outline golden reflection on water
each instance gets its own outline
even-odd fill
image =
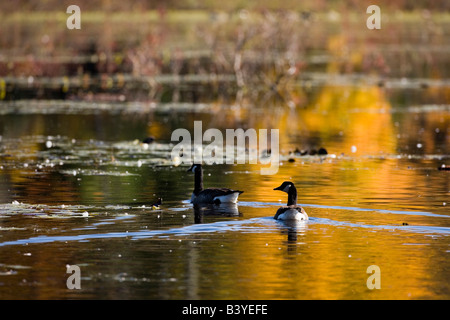
[[[384,153],[389,154],[395,151],[395,137],[393,133],[390,109],[390,105],[381,89],[377,87],[345,87],[325,86],[320,92],[315,100],[311,102],[311,107],[299,110],[293,119],[293,114],[286,114],[283,122],[278,126],[287,130],[282,130],[286,137],[283,141],[291,141],[290,136],[302,136],[315,135],[324,144],[331,144],[337,140],[340,141],[327,149],[332,153],[350,153],[354,145],[359,154],[373,154]],[[318,148],[319,146],[311,146]]]
[[[447,172],[436,170],[439,165],[448,164],[450,116],[448,109],[435,108],[450,101],[450,88],[432,85],[434,80],[445,80],[445,49],[433,47],[444,43],[445,25],[437,22],[435,34],[424,28],[417,43],[402,38],[406,29],[393,26],[392,38],[385,42],[354,30],[354,24],[340,25],[341,30],[320,31],[335,26],[318,20],[312,29],[297,28],[303,32],[316,31],[304,46],[325,51],[329,58],[328,63],[308,66],[304,69],[323,71],[328,77],[343,76],[348,84],[355,73],[405,77],[407,83],[414,77],[429,76],[419,89],[401,88],[400,94],[381,81],[378,85],[365,84],[363,80],[354,85],[310,85],[299,64],[295,77],[275,81],[284,67],[255,67],[255,76],[265,76],[286,101],[255,101],[250,82],[239,106],[230,105],[228,93],[219,101],[208,103],[204,113],[199,105],[190,112],[152,112],[112,117],[106,113],[92,116],[54,117],[44,114],[2,115],[0,119],[0,197],[4,205],[16,200],[35,206],[39,204],[126,205],[126,209],[75,219],[53,219],[32,208],[30,216],[8,211],[0,212],[0,243],[33,237],[115,233],[180,228],[200,222],[205,225],[219,221],[244,221],[255,218],[269,218],[252,224],[257,231],[216,229],[206,232],[137,240],[108,238],[5,246],[0,251],[0,298],[75,298],[256,299],[450,299],[448,264],[448,215],[450,183]],[[203,128],[279,129],[282,160],[277,175],[261,176],[259,165],[205,166],[205,186],[228,186],[243,190],[238,214],[195,218],[190,211],[175,211],[189,206],[181,201],[189,199],[194,183],[183,167],[165,166],[170,154],[164,151],[158,165],[132,165],[142,154],[135,154],[130,143],[128,153],[113,146],[111,141],[139,140],[151,135],[163,143],[169,142],[173,129],[184,127],[192,130],[194,120],[203,120]],[[132,66],[132,73],[155,75],[163,72],[162,65],[173,60],[172,48],[190,38],[193,50],[206,44],[201,28],[181,25],[131,24],[109,23],[101,18],[101,28],[86,28],[99,40],[98,57],[110,56],[118,38],[130,43],[144,37],[142,26],[150,26],[150,42],[144,41],[139,48],[148,59]],[[9,72],[40,82],[32,52],[42,47],[42,36],[57,40],[55,23],[22,25],[4,20],[13,27],[13,50],[34,37],[35,31],[19,36],[20,30],[38,30],[28,59],[7,65]],[[279,205],[285,205],[286,194],[272,190],[284,180],[294,181],[299,191],[299,201],[305,208],[312,220],[293,229],[270,220]],[[82,265],[84,291],[77,292],[65,290],[65,267],[69,262]],[[162,210],[157,212],[135,211],[125,220],[114,220],[118,216],[128,214],[129,206],[147,204],[159,196],[164,197]],[[81,140],[65,147],[77,149],[66,158],[64,147],[46,148],[45,141],[58,135]],[[369,290],[366,285],[369,265],[378,265],[381,270],[381,290]],[[296,149],[316,149],[327,148],[329,157],[291,157],[288,153]],[[114,54],[101,72],[113,71],[131,51],[127,49]],[[396,40],[403,40],[398,56],[378,52]],[[102,97],[88,92],[92,78],[83,74],[81,87],[88,100]],[[80,168],[98,169],[105,173],[132,173],[124,176],[81,174]],[[113,85],[113,77],[105,75],[99,80],[106,93]],[[236,34],[233,24],[226,23],[223,36],[234,39]],[[91,139],[111,143],[109,149],[83,143]],[[162,98],[162,92],[152,91],[143,93],[145,99]],[[422,50],[429,38],[435,38],[432,51]],[[200,21],[211,27],[211,15],[205,12]],[[203,68],[201,61],[193,59],[194,73]],[[63,37],[67,48],[73,47],[73,37]],[[158,67],[154,62],[160,59],[158,49],[166,61]],[[416,54],[405,46],[410,44],[422,53]],[[148,51],[151,40],[161,45]],[[55,76],[66,70],[46,70]],[[123,99],[136,98],[125,90]],[[300,45],[298,55],[309,57]],[[55,53],[53,68],[61,63]],[[441,228],[445,230],[426,229],[421,233],[420,227]],[[226,48],[218,36],[218,48]],[[124,90],[123,80],[115,89]],[[284,57],[278,51],[276,61]]]
[[[272,189],[284,180],[294,181],[299,188],[299,201],[308,208],[308,203],[315,204],[369,208],[402,209],[446,213],[445,202],[448,197],[448,178],[437,171],[435,163],[426,164],[429,170],[411,170],[411,163],[394,157],[399,147],[390,105],[379,87],[358,88],[324,87],[311,108],[285,112],[270,126],[282,128],[280,138],[285,151],[298,147],[327,147],[328,151],[337,155],[344,154],[344,160],[297,159],[294,163],[284,162],[277,175],[260,178],[253,180],[247,176],[244,182],[238,183],[239,187],[251,186],[252,195],[242,194],[242,200],[268,201],[285,203],[285,196],[274,194]],[[394,228],[405,223],[423,225],[436,225],[435,218],[404,215],[374,215],[378,218],[371,222],[375,225],[391,225],[393,230],[376,230],[312,224],[298,235],[297,242],[287,241],[286,234],[271,235],[269,243],[264,246],[261,239],[252,235],[243,235],[245,247],[234,254],[239,257],[246,256],[245,261],[236,264],[235,272],[252,281],[236,282],[242,297],[257,295],[261,298],[342,299],[405,299],[430,298],[445,289],[423,286],[423,281],[428,281],[431,272],[445,283],[449,280],[442,266],[432,271],[432,265],[443,263],[442,256],[435,259],[433,253],[442,250],[439,240],[442,236],[430,237],[398,231]],[[308,213],[313,217],[321,217],[367,224],[373,219],[374,213],[356,215],[353,211],[309,208]],[[373,264],[379,265],[382,271],[382,290],[369,290],[366,285],[367,276],[366,269]],[[433,135],[427,130],[428,134],[421,138],[428,146],[432,145]],[[426,115],[431,122],[435,116],[442,123],[447,114]],[[407,130],[415,137],[417,127]],[[449,227],[445,218],[437,223]],[[245,170],[255,170],[254,166],[246,166]],[[308,140],[308,135],[315,137]]]
[[[226,233],[220,236],[208,236],[202,240],[195,238],[196,244],[188,248],[189,264],[189,286],[190,299],[207,296],[213,299],[425,299],[434,297],[438,292],[441,298],[447,296],[446,285],[438,286],[429,285],[430,271],[433,279],[445,283],[449,279],[441,260],[439,237],[426,237],[397,229],[372,229],[345,227],[318,223],[313,220],[298,228],[296,239],[290,239],[286,226],[280,225],[277,230],[265,233]],[[381,270],[381,290],[368,290],[366,283],[368,277],[367,268],[372,265],[378,265]],[[323,215],[319,211],[314,209],[309,212],[315,217]],[[343,212],[348,215],[352,212]]]
[[[75,261],[87,262],[87,274],[113,278],[118,274],[139,275],[138,281],[107,282],[111,289],[107,295],[115,299],[114,287],[118,285],[132,296],[136,285],[142,286],[144,294],[159,298],[264,299],[406,299],[449,298],[447,269],[448,234],[413,232],[407,227],[424,226],[449,228],[447,204],[450,187],[447,172],[437,171],[438,158],[426,159],[421,152],[416,160],[398,152],[406,139],[413,146],[422,143],[425,154],[446,153],[442,148],[448,146],[448,137],[439,135],[449,123],[449,114],[439,112],[395,114],[381,87],[346,87],[326,86],[320,90],[307,108],[294,109],[275,107],[270,110],[237,109],[223,117],[215,117],[208,114],[185,114],[183,125],[191,129],[194,120],[203,120],[203,131],[210,127],[224,128],[280,128],[282,160],[277,175],[260,176],[260,165],[205,166],[205,186],[232,186],[245,191],[241,196],[240,214],[221,218],[239,220],[274,216],[278,204],[285,205],[286,194],[272,190],[284,180],[293,180],[299,191],[299,198],[312,220],[294,231],[281,224],[260,224],[260,232],[222,231],[184,236],[180,244],[177,237],[136,241],[130,247],[127,241],[91,241],[78,243],[30,245],[32,261],[22,254],[18,259],[13,245],[4,251],[15,257],[11,264],[32,266],[33,277],[26,271],[19,271],[31,283],[52,283],[59,288],[65,285],[60,276],[55,276],[55,266]],[[147,203],[161,193],[166,202],[160,215],[165,218],[154,223],[155,214],[141,214],[126,223],[126,230],[147,225],[149,229],[164,227],[170,217],[178,215],[169,209],[189,198],[193,185],[192,177],[182,168],[123,167],[111,160],[118,152],[109,147],[95,153],[95,145],[87,145],[93,161],[84,163],[85,154],[72,167],[92,167],[134,173],[138,175],[122,177],[56,174],[49,167],[37,168],[51,152],[43,146],[47,132],[41,118],[33,127],[24,129],[26,139],[17,139],[17,145],[5,144],[2,175],[7,182],[2,189],[5,202],[11,202],[10,189],[17,190],[17,199],[29,203],[100,203],[104,204]],[[152,114],[144,120],[148,122],[145,133],[159,138],[168,136],[175,125]],[[287,161],[291,150],[325,147],[330,155],[326,158],[317,156],[295,157],[293,162]],[[368,290],[366,268],[377,264],[381,270],[381,290]],[[60,231],[69,228],[70,224],[57,224],[35,218],[36,230],[48,230],[47,235],[58,235]],[[55,293],[46,286],[36,294],[18,289],[15,294],[43,298],[53,298]],[[87,288],[83,296],[95,297],[100,292],[95,281],[85,281]],[[123,224],[113,223],[110,228],[92,232],[123,232]],[[79,248],[98,253],[79,260],[75,259]],[[91,217],[83,223],[75,222],[71,228],[88,227],[97,218]],[[95,125],[79,128],[87,136],[95,136]],[[134,260],[134,264],[120,264],[119,254]],[[98,259],[110,267],[95,273]],[[205,216],[201,221],[189,220],[206,224],[220,218]],[[7,237],[29,238],[28,230]],[[56,293],[60,296],[79,297],[62,289]],[[106,168],[101,166],[97,157],[110,160]],[[17,221],[16,227],[28,227],[28,221]],[[441,215],[442,218],[424,214],[412,215],[418,211]],[[380,212],[380,209],[405,211],[401,213]],[[58,255],[66,246],[70,249],[68,254]],[[103,256],[112,249],[118,256]],[[17,278],[9,277],[6,281],[13,284]],[[130,151],[128,160],[137,160]],[[22,167],[26,161],[31,167]]]

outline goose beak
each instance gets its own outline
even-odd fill
[[[282,191],[283,190],[281,184],[279,187],[272,189],[275,190],[281,190]]]

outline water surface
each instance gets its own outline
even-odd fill
[[[1,48],[12,71],[4,71],[0,80],[0,299],[449,299],[450,193],[449,165],[450,112],[447,47],[442,39],[449,26],[443,19],[435,22],[435,29],[418,29],[416,23],[394,22],[391,37],[375,36],[373,51],[363,49],[355,39],[367,44],[367,33],[356,31],[354,40],[335,28],[335,21],[320,26],[313,21],[315,37],[302,36],[312,49],[296,48],[297,58],[307,65],[295,77],[280,77],[276,93],[270,80],[281,52],[261,52],[261,61],[253,59],[256,49],[243,52],[249,70],[256,73],[246,79],[248,88],[236,84],[236,74],[224,71],[212,74],[217,48],[211,48],[200,38],[181,49],[187,56],[181,77],[167,67],[173,59],[172,44],[181,41],[186,30],[204,30],[210,21],[196,24],[197,29],[171,22],[162,68],[157,74],[136,74],[119,64],[120,73],[99,70],[97,74],[64,73],[64,50],[54,58],[60,68],[53,75],[39,75],[25,68],[26,56],[14,56],[8,48]],[[189,202],[194,176],[187,172],[188,165],[173,162],[171,133],[179,127],[193,132],[194,121],[202,121],[203,129],[280,129],[280,161],[277,175],[260,175],[261,163],[204,166],[204,186],[223,186],[244,190],[237,205],[195,208]],[[273,188],[290,179],[298,187],[300,201],[311,220],[294,226],[271,219],[287,197]],[[78,265],[81,271],[81,290],[67,288],[67,266]],[[368,290],[368,267],[376,264],[381,272],[381,289]],[[122,25],[85,28],[94,34],[115,30]],[[33,33],[32,21],[15,28],[29,30],[31,39],[42,39]],[[123,32],[111,32],[106,42],[125,39]],[[220,46],[224,39],[217,38],[225,62],[231,46]],[[321,157],[310,152],[323,147],[329,152]],[[151,206],[160,197],[164,202],[158,211]],[[45,32],[53,40],[50,26],[33,32]],[[417,50],[396,42],[398,36]],[[68,45],[84,39],[64,38]],[[152,135],[156,141],[147,144],[141,141]],[[15,50],[23,49],[19,45],[24,38],[17,37]],[[10,20],[3,22],[7,28],[14,28]],[[133,33],[130,42],[144,32]],[[376,69],[369,61],[379,61]]]

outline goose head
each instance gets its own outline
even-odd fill
[[[289,193],[289,189],[290,190],[296,187],[294,185],[292,182],[288,181],[284,181],[279,187],[272,189],[274,190],[278,190],[282,191],[286,193]]]
[[[201,164],[195,164],[195,163],[186,171],[189,172],[195,172],[193,173],[200,171],[201,169]]]

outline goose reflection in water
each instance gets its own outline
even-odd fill
[[[243,216],[239,211],[237,203],[222,203],[220,204],[193,204],[194,214],[194,219],[195,223],[203,223],[203,216],[217,216],[232,217]]]
[[[287,238],[288,242],[296,242],[298,239],[298,235],[304,235],[307,229],[308,225],[307,221],[301,220],[291,220],[279,221],[278,219],[277,224],[279,225],[281,233],[283,234],[287,234]]]

